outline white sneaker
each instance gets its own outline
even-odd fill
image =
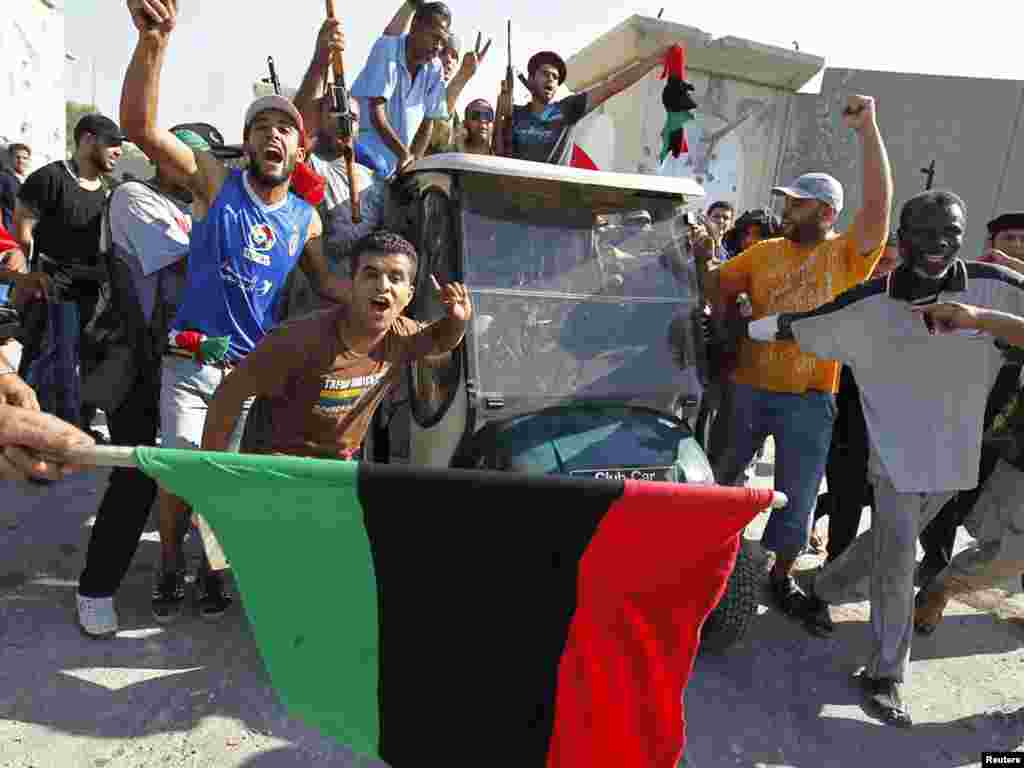
[[[79,625],[86,634],[97,637],[112,635],[118,631],[118,618],[115,610],[113,597],[101,598],[92,598],[79,595],[77,597],[77,604]]]

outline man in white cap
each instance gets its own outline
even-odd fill
[[[735,369],[730,374],[735,387],[728,418],[729,435],[713,466],[717,482],[727,485],[744,482],[744,470],[769,434],[775,436],[775,486],[790,499],[786,508],[773,511],[761,540],[764,547],[776,555],[770,578],[774,601],[785,614],[804,620],[810,631],[823,634],[831,629],[814,623],[809,600],[791,576],[795,561],[808,542],[815,502],[824,472],[836,410],[834,395],[838,386],[839,364],[802,352],[792,340],[757,344],[747,338],[735,302],[741,292],[750,296],[753,320],[773,313],[811,310],[864,280],[871,273],[888,239],[893,184],[887,154],[877,125],[874,98],[852,95],[844,114],[847,125],[859,135],[863,153],[863,203],[850,228],[841,235],[834,228],[843,207],[843,189],[838,181],[825,173],[805,173],[789,185],[772,190],[785,198],[781,237],[763,241],[707,273],[704,285],[719,325],[727,318],[739,346]]]
[[[176,0],[127,0],[140,39],[126,73],[120,112],[126,133],[171,181],[193,194],[193,225],[185,286],[163,361],[161,388],[162,446],[198,448],[208,405],[220,383],[273,326],[286,277],[298,263],[318,293],[331,300],[343,301],[350,287],[350,279],[330,274],[322,248],[322,223],[314,208],[288,190],[293,172],[306,153],[303,120],[293,103],[277,95],[257,99],[246,111],[243,134],[248,170],[229,170],[210,153],[192,149],[167,130],[159,128],[156,108],[161,70],[176,19]],[[187,508],[183,501],[160,489],[159,504],[163,570],[153,590],[153,612],[158,621],[171,621],[179,615],[185,597],[181,547]],[[199,614],[210,619],[222,615],[229,602],[219,573],[207,570],[200,582]],[[244,416],[235,429],[233,445],[237,448]]]

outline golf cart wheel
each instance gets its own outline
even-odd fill
[[[736,563],[727,583],[726,589],[719,603],[709,615],[702,628],[700,652],[722,653],[742,639],[756,614],[757,608],[758,573],[754,560],[746,547],[741,545],[737,556]]]

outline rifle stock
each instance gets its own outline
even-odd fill
[[[331,91],[334,112],[338,118],[338,137],[340,141],[345,162],[349,188],[352,219],[353,224],[361,223],[358,182],[355,175],[354,148],[352,125],[352,119],[341,51],[334,50],[331,59],[334,80]],[[326,0],[326,12],[328,19],[336,19],[334,0]]]

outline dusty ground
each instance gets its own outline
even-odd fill
[[[150,526],[118,600],[122,630],[113,640],[97,641],[82,636],[73,621],[75,587],[104,475],[84,475],[43,491],[0,485],[0,768],[288,768],[292,766],[373,766],[286,717],[270,688],[244,614],[237,603],[221,623],[210,626],[191,615],[165,630],[154,623],[149,612],[149,591],[158,542]],[[908,732],[882,726],[863,711],[849,677],[868,651],[867,603],[849,604],[836,611],[839,628],[831,641],[818,640],[764,606],[749,636],[725,656],[699,658],[687,698],[691,745],[697,767],[790,766],[797,768],[978,765],[983,749],[1024,749],[1024,628],[1010,619],[1024,617],[1024,595],[997,591],[953,604],[952,613],[933,637],[915,640],[913,678],[907,690],[918,726]],[[437,745],[424,745],[424,765],[444,765],[438,754],[444,735]],[[754,537],[765,520],[757,519],[748,531]]]

